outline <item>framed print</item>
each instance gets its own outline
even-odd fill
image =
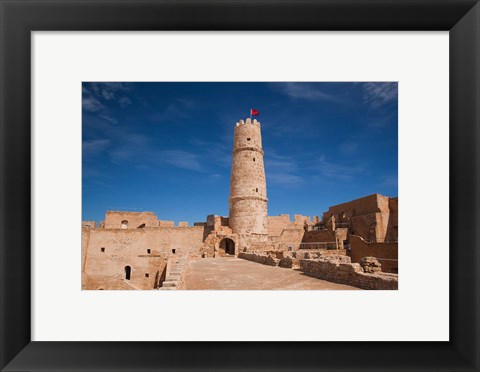
[[[1,142],[1,370],[387,370],[479,370],[478,345],[478,279],[479,53],[480,8],[476,1],[428,1],[254,2],[82,1],[1,1]],[[341,186],[361,187],[352,175],[373,176],[366,165],[379,170],[386,189],[396,171],[396,129],[378,135],[383,122],[398,122],[399,143],[400,213],[397,198],[375,197],[348,205],[353,198],[339,201],[317,220],[297,214],[293,221],[267,215],[266,202],[273,203],[277,194],[268,182],[272,166],[284,172],[270,180],[300,182],[292,167],[297,153],[305,156],[306,170],[327,177],[340,174]],[[174,211],[175,195],[194,186],[220,195],[217,185],[230,188],[228,217],[213,216],[173,226],[163,215],[125,210],[138,200],[173,191],[168,211]],[[293,275],[301,291],[250,291],[254,289],[286,289],[278,278],[275,283],[252,277],[249,287],[236,287],[235,274],[246,277],[239,264]],[[321,282],[316,265],[342,267],[348,282],[336,276],[335,286],[376,288],[382,291],[304,291]],[[185,239],[205,271],[223,261],[231,265],[203,278],[189,268],[187,280],[177,243]],[[288,131],[290,121],[301,120],[329,113],[332,127],[322,126],[321,137],[310,127],[295,126],[305,135],[302,143]],[[362,109],[347,117],[337,97],[348,107],[384,108],[386,116],[354,128]],[[107,180],[128,206],[106,205],[96,187]],[[108,211],[104,223],[84,221],[80,236],[79,213],[93,207]],[[357,243],[372,252],[376,244],[384,244],[380,260],[357,257],[348,250]],[[359,139],[374,155],[361,168],[346,162],[358,157]],[[179,288],[186,283],[208,291],[122,291],[126,289]],[[213,164],[213,160],[227,160],[233,171],[228,182]],[[152,192],[134,188],[145,176],[157,177]],[[225,91],[238,103],[246,96],[247,113],[230,106]],[[201,163],[193,151],[209,153],[211,164]],[[168,186],[168,174],[185,185]],[[121,249],[134,246],[127,263]],[[263,100],[275,100],[276,106],[255,106]],[[368,130],[376,131],[376,142],[368,142]],[[271,250],[252,249],[268,241]],[[243,206],[256,210],[255,215],[245,215]],[[198,172],[196,178],[186,178],[184,171]],[[297,260],[305,275],[293,271]],[[81,179],[86,173],[98,175],[86,181]],[[158,122],[166,123],[161,131],[153,127]],[[309,112],[313,102],[322,110]],[[196,203],[183,193],[184,203]],[[173,116],[178,125],[167,127]],[[374,209],[359,211],[365,203]],[[116,166],[123,174],[109,173]],[[219,139],[228,140],[223,151]],[[288,230],[289,238],[276,238]],[[167,147],[181,138],[177,147]]]

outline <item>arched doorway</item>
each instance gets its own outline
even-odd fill
[[[224,251],[226,254],[235,255],[235,244],[233,240],[228,238],[223,238],[225,239],[222,239],[219,246],[220,246],[221,251]]]

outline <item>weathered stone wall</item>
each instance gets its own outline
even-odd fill
[[[267,195],[261,136],[260,123],[255,120],[247,119],[246,122],[241,121],[237,123],[234,133],[234,141],[230,187],[229,210],[229,224],[233,233],[239,236],[240,250],[248,249],[251,241],[260,242],[266,242],[268,238]]]
[[[83,227],[88,228],[96,228],[96,222],[94,221],[82,221],[82,229]]]
[[[359,263],[363,257],[371,256],[377,258],[382,265],[382,272],[398,273],[398,242],[384,243],[370,243],[366,242],[359,236],[352,235],[350,238],[350,256],[353,263]]]
[[[247,260],[271,266],[278,266],[280,259],[276,258],[276,255],[274,254],[257,253],[251,252],[240,252],[237,257]]]
[[[336,224],[346,223],[349,227],[350,234],[362,236],[365,240],[383,242],[388,238],[390,240],[396,240],[395,231],[397,228],[398,212],[398,198],[395,198],[397,202],[391,200],[391,198],[378,194],[374,194],[368,196],[334,206],[330,207],[328,211],[323,214],[323,219],[324,223],[330,220],[333,215]],[[389,231],[389,235],[387,237],[387,231]]]
[[[282,233],[284,229],[293,227],[293,222],[290,221],[290,216],[287,214],[281,214],[283,215],[275,216],[268,216],[268,229],[269,237],[279,237]]]
[[[128,221],[127,225],[127,229],[134,229],[138,228],[143,225],[145,225],[144,227],[158,227],[158,220],[154,212],[135,212],[113,211],[107,211],[106,214],[105,223],[104,227],[107,229],[120,229],[125,226],[122,226],[122,221]]]
[[[273,243],[279,245],[279,247],[285,247],[286,250],[290,245],[293,249],[297,249],[302,241],[305,232],[303,228],[289,228],[283,230],[280,236],[274,237],[269,237],[269,240]]]
[[[284,268],[299,268],[307,275],[334,282],[343,284],[347,284],[365,289],[398,289],[398,275],[394,274],[388,274],[380,272],[380,265],[373,257],[369,257],[362,262],[363,267],[358,263],[351,263],[350,257],[343,255],[332,255],[330,254],[322,255],[322,251],[316,254],[307,252],[304,253],[308,256],[312,255],[318,258],[300,258],[296,255],[286,252],[243,252],[238,254],[238,257],[244,259],[265,265],[274,266],[278,266]],[[300,252],[293,252],[297,254]]]
[[[345,256],[341,261],[333,257],[327,257],[319,259],[308,259],[300,260],[300,269],[307,275],[321,279],[343,284],[346,284],[365,289],[390,290],[394,290],[398,289],[398,275],[394,274],[378,273],[365,273],[362,267],[357,263],[351,263],[345,262]]]
[[[394,198],[390,198],[389,201],[389,205],[390,213],[389,217],[387,230],[386,235],[386,241],[389,242],[394,242],[398,241],[398,197]]]
[[[82,289],[112,289],[122,287],[126,284],[137,289],[152,289],[157,286],[168,259],[172,257],[183,256],[181,257],[199,256],[203,241],[204,227],[172,227],[168,228],[116,229],[82,229],[82,278],[86,278],[82,283]],[[130,280],[125,280],[125,266],[130,266],[131,270]]]
[[[174,221],[168,220],[158,220],[158,227],[174,227]]]

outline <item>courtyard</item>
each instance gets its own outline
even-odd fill
[[[347,285],[339,284],[307,276],[298,270],[277,267],[264,265],[241,259],[233,257],[202,258],[190,260],[187,266],[184,278],[184,289],[193,290],[358,290],[359,288]]]

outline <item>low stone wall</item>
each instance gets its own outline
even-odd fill
[[[346,250],[329,250],[322,249],[318,250],[305,250],[295,251],[289,252],[293,258],[302,259],[312,259],[319,258],[325,256],[334,256],[345,255],[346,257]]]
[[[323,255],[315,254],[319,258],[311,259],[301,259],[292,257],[291,252],[283,252],[283,256],[277,252],[240,252],[237,257],[266,265],[297,269],[303,271],[306,275],[329,281],[342,284],[346,284],[365,289],[395,290],[398,289],[398,275],[385,273],[381,273],[381,264],[373,257],[365,257],[361,263],[351,263],[351,258],[344,255]]]
[[[369,243],[365,241],[359,236],[352,235],[350,238],[350,254],[352,262],[359,263],[361,259],[367,256],[376,257],[378,261],[382,264],[382,272],[398,273],[398,242]]]
[[[363,267],[358,263],[350,263],[350,258],[345,256],[329,256],[318,259],[304,259],[300,260],[300,268],[306,275],[342,284],[346,284],[365,289],[390,290],[394,290],[398,289],[398,275],[378,272],[370,273],[366,273]]]
[[[278,266],[280,259],[276,258],[274,254],[269,254],[253,252],[242,252],[238,254],[239,259],[240,258],[270,266]]]

